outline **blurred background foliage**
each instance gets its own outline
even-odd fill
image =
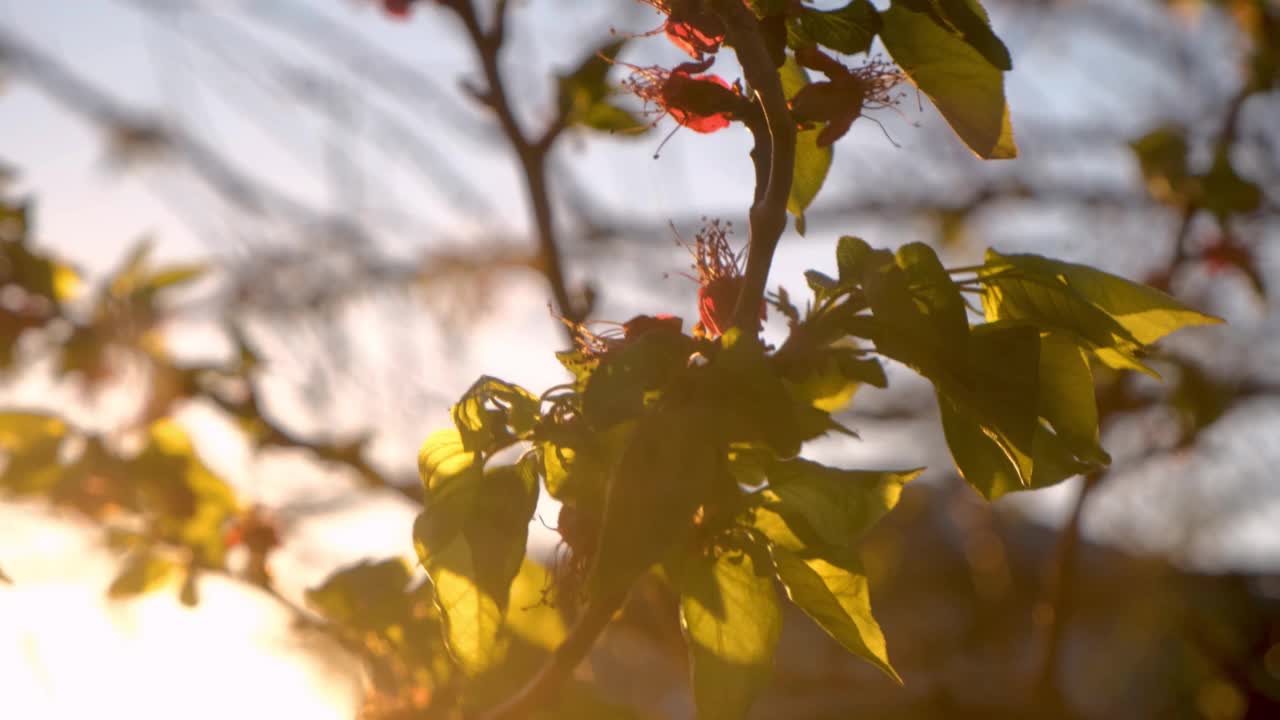
[[[650,120],[593,52],[658,22],[648,7],[632,2],[479,4],[484,19],[507,18],[501,44],[487,49],[438,6],[325,1],[229,4],[119,0],[93,12],[126,17],[146,43],[158,93],[139,101],[139,78],[94,68],[95,39],[69,52],[24,26],[34,2],[17,0],[0,19],[0,65],[11,92],[38,91],[97,133],[110,177],[142,186],[181,236],[145,239],[107,258],[92,226],[45,238],[40,190],[24,181],[59,138],[40,137],[43,148],[6,146],[0,215],[1,491],[11,509],[98,530],[118,561],[105,594],[118,601],[156,590],[197,608],[208,577],[230,578],[282,604],[304,637],[326,638],[364,679],[363,717],[452,717],[466,702],[442,645],[430,588],[408,560],[384,557],[389,545],[410,558],[409,528],[371,520],[361,531],[389,537],[371,559],[358,537],[342,547],[315,541],[336,513],[358,512],[371,502],[420,503],[413,450],[475,374],[511,367],[511,379],[558,379],[547,350],[565,343],[544,279],[562,274],[566,314],[620,320],[640,312],[692,313],[694,284],[666,278],[688,265],[671,239],[715,215],[742,226],[750,190],[745,132],[708,137],[640,132]],[[1280,711],[1280,442],[1280,321],[1276,317],[1280,254],[1280,7],[1266,0],[988,1],[994,25],[1015,58],[1008,91],[1021,158],[985,165],[961,150],[939,118],[908,100],[861,121],[836,154],[826,189],[808,211],[806,235],[786,237],[772,283],[792,283],[845,232],[893,245],[924,239],[953,261],[976,261],[986,245],[1088,262],[1164,289],[1230,324],[1174,338],[1152,362],[1165,383],[1130,376],[1099,377],[1099,402],[1114,468],[1048,494],[987,505],[942,470],[914,483],[862,551],[902,689],[807,624],[788,620],[773,682],[756,717],[1108,717],[1267,718]],[[689,713],[682,642],[666,622],[675,599],[657,586],[640,588],[561,702],[562,717],[681,717]],[[891,371],[891,391],[866,390],[845,421],[861,431],[861,446],[824,445],[821,451],[873,463],[948,468],[928,388]],[[508,665],[480,681],[483,694],[507,695],[563,636],[565,619],[540,602],[549,570],[527,561],[513,591]],[[22,568],[42,560],[20,537],[0,545],[0,593],[22,592]],[[617,57],[638,66],[679,56],[635,39]],[[531,528],[536,554],[553,566],[558,536]],[[289,457],[297,464],[227,463],[227,441],[251,458]]]

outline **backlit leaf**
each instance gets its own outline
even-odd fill
[[[798,13],[788,18],[787,26],[789,46],[795,49],[820,45],[844,54],[866,53],[882,23],[873,5],[867,0],[853,0],[845,6],[830,10],[819,10],[802,6]]]
[[[560,76],[558,87],[558,103],[568,125],[576,125],[609,132],[621,131],[640,133],[648,126],[630,113],[608,102],[612,90],[607,81],[607,74],[614,64],[610,61],[617,56],[626,41],[619,40],[604,46],[589,55],[570,73]]]
[[[798,131],[796,139],[796,157],[791,190],[788,198],[787,209],[795,216],[797,233],[803,235],[806,229],[804,212],[815,198],[825,181],[833,159],[833,145],[819,146],[818,139],[821,129]]]
[[[129,599],[156,589],[165,583],[179,568],[175,563],[146,549],[132,552],[126,559],[122,568],[110,585],[107,592],[109,598],[115,600]]]
[[[1189,326],[1221,323],[1220,319],[1193,310],[1160,290],[1082,265],[1053,260],[1030,254],[1004,255],[989,249],[985,271],[979,274],[984,284],[983,303],[988,320],[1008,318],[1027,319],[1042,327],[1067,330],[1089,342],[1093,349],[1110,349],[1129,355],[1178,329]],[[1114,366],[1111,355],[1099,355]]]
[[[883,26],[880,34],[887,50],[915,85],[929,97],[956,133],[976,155],[985,159],[1005,159],[1017,156],[1004,90],[1003,71],[962,36],[939,24],[937,15],[922,11],[920,2],[897,0],[882,14]]]
[[[601,430],[623,421],[635,418],[661,398],[662,392],[684,369],[693,350],[691,338],[678,333],[650,332],[639,335],[623,347],[609,353],[591,373],[585,382],[582,397],[582,413],[594,429]]]
[[[833,149],[830,145],[819,147],[817,140],[821,127],[798,132],[796,142],[796,157],[791,188],[786,208],[796,219],[796,231],[802,235],[805,231],[804,212],[814,199],[824,183],[832,161]],[[788,55],[779,72],[785,95],[790,100],[809,82],[806,71],[798,64],[793,56]]]
[[[365,560],[336,569],[319,586],[306,590],[306,604],[316,609],[326,618],[341,625],[360,631],[384,631],[408,620],[411,612],[411,598],[405,592],[410,580],[409,567],[399,557],[376,561]]]
[[[474,676],[495,666],[507,651],[499,635],[505,619],[511,585],[523,562],[529,521],[537,501],[537,478],[530,459],[514,465],[488,470],[474,486],[474,496],[468,506],[458,507],[451,517],[441,508],[429,506],[414,522],[414,546],[432,584],[435,603],[442,616],[446,647],[465,673]],[[444,533],[438,529],[442,525],[450,529]]]
[[[809,529],[824,543],[837,547],[847,546],[855,542],[897,504],[904,485],[918,475],[923,469],[903,471],[864,471],[833,468],[806,460],[776,461],[765,467],[769,485],[759,492],[764,507],[781,515],[793,530]]]
[[[790,600],[808,615],[847,650],[868,660],[901,685],[902,680],[890,664],[883,632],[871,613],[868,582],[853,552],[845,550],[823,557],[802,558],[774,544],[770,549],[774,566]]]
[[[641,418],[610,479],[597,553],[588,578],[588,591],[591,597],[607,601],[625,593],[639,575],[664,558],[669,548],[686,536],[692,527],[694,512],[706,499],[713,480],[724,473],[724,451],[711,433],[707,413],[685,407],[659,411]]]
[[[539,408],[538,398],[519,386],[488,376],[482,376],[466,392],[450,411],[465,449],[471,451],[489,453],[508,445],[516,439],[526,437],[532,430],[538,420]]]
[[[758,692],[767,684],[781,628],[781,615],[767,558],[763,554],[737,551],[714,557],[689,558],[682,570],[680,580],[680,618],[690,655],[695,703],[699,720],[734,720],[745,717]]]

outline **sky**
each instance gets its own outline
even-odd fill
[[[210,580],[198,611],[184,609],[169,591],[122,605],[104,599],[115,561],[90,528],[36,507],[0,503],[0,566],[19,583],[0,587],[0,676],[13,682],[4,702],[25,718],[76,718],[127,702],[137,718],[185,717],[348,717],[362,680],[330,650],[317,652],[288,629],[278,605],[229,585]],[[386,176],[344,175],[325,154],[333,132],[321,122],[299,121],[286,144],[221,99],[226,96],[269,103],[274,89],[225,81],[190,84],[188,69],[224,59],[203,57],[198,46],[161,31],[123,2],[70,3],[41,0],[0,0],[0,30],[19,35],[115,92],[119,102],[157,108],[242,158],[242,169],[317,204],[339,202],[383,228],[393,226],[385,206],[412,207],[414,216],[389,235],[410,249],[427,229],[459,237],[496,230],[517,235],[527,230],[523,197],[513,169],[502,155],[468,155],[468,177],[479,178],[491,207],[479,214],[441,199],[448,183],[425,187],[419,174],[392,165]],[[98,276],[141,235],[155,236],[162,260],[236,256],[238,227],[203,208],[201,234],[165,200],[183,192],[173,172],[120,173],[105,159],[101,134],[56,102],[14,76],[0,89],[0,158],[21,170],[21,188],[38,198],[37,233],[39,241]],[[747,139],[726,133],[706,139],[681,132],[652,160],[659,135],[631,143],[574,142],[573,166],[586,168],[582,181],[615,207],[641,206],[656,217],[686,217],[693,208],[737,208],[749,190],[745,162],[707,163],[707,157],[743,158]],[[546,349],[560,345],[559,331],[536,280],[516,279],[452,363],[431,369],[440,388],[456,395],[479,371],[542,388],[560,380],[560,370]],[[295,594],[340,562],[411,552],[407,540],[413,512],[382,497],[298,528],[289,541],[304,549],[280,558],[279,577]],[[252,458],[224,424],[197,408],[183,417],[200,431],[202,456],[249,494],[263,498],[332,489],[334,479],[286,460]],[[465,49],[428,25],[443,18],[426,12],[409,25],[391,23],[356,1],[308,0],[306,4],[342,21],[391,54],[436,69],[446,83],[468,62]],[[1203,567],[1271,567],[1280,553],[1280,503],[1257,506],[1188,557]],[[1157,505],[1170,494],[1159,478],[1187,470],[1183,463],[1251,453],[1261,462],[1280,451],[1268,431],[1280,420],[1274,408],[1259,407],[1231,427],[1210,433],[1208,459],[1149,468],[1135,496]],[[624,318],[657,285],[667,300],[692,297],[693,286],[677,276],[688,262],[672,244],[669,266],[641,265],[625,252],[603,261],[615,278],[601,315]],[[1170,548],[1180,529],[1161,526],[1161,513],[1133,514],[1131,498],[1109,505],[1100,497],[1085,527],[1091,537],[1158,549]],[[582,51],[585,36],[599,34],[602,22],[579,18],[582,24],[518,29],[511,56],[563,67]],[[1064,83],[1057,92],[1027,81],[1011,86],[1011,105],[1042,116],[1082,115],[1113,101],[1107,93]],[[865,466],[918,465],[916,428],[879,429],[856,447],[824,445],[817,451]],[[804,268],[829,264],[828,235],[785,246],[772,280],[801,288]],[[886,146],[878,129],[861,122],[852,149],[837,159],[847,169],[862,160],[861,180],[875,181]],[[1008,503],[1048,523],[1062,518],[1078,487],[1069,483]],[[1025,57],[1030,64],[1070,63],[1087,51],[1068,38],[1028,34]],[[382,458],[404,455],[431,429],[430,420],[413,416],[376,449]],[[353,159],[372,165],[406,151],[379,141],[379,127],[367,125]],[[0,405],[47,401],[49,388],[29,384],[0,394]],[[422,323],[416,352],[453,352],[431,323]],[[547,93],[531,80],[514,85],[533,109],[524,120],[534,122]],[[417,118],[401,106],[384,115],[409,123],[435,119],[452,110],[426,103]],[[393,407],[397,387],[370,376],[373,403]],[[288,416],[305,416],[306,409],[281,391],[279,405]],[[369,107],[386,99],[352,82],[348,87]],[[367,344],[390,352],[396,340],[371,329]],[[355,107],[352,122],[373,123],[374,113]],[[381,306],[364,305],[348,321],[358,323]],[[881,227],[868,221],[856,230],[874,240]],[[254,476],[290,477],[282,484],[255,484]],[[281,52],[293,59],[307,55],[282,41]],[[567,9],[566,0],[540,0],[533,5]],[[909,129],[893,135],[909,149],[914,141]],[[458,136],[458,147],[474,147],[475,139]],[[944,456],[927,458],[932,466],[945,466]],[[267,13],[291,3],[268,2]]]

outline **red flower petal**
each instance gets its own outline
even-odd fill
[[[692,76],[685,72],[672,72],[663,84],[661,92],[661,102],[674,119],[682,125],[700,133],[710,133],[727,127],[742,99],[723,78],[712,74]]]
[[[383,9],[389,15],[398,19],[406,20],[409,18],[413,0],[383,0]]]
[[[700,319],[705,332],[712,338],[718,337],[733,325],[733,311],[744,279],[740,276],[722,276],[699,288],[698,299]],[[762,301],[760,313],[761,322],[766,318],[766,306]]]
[[[694,58],[700,58],[705,54],[715,53],[723,42],[725,34],[722,22],[714,15],[705,13],[685,18],[670,17],[664,25],[665,33],[671,42]]]

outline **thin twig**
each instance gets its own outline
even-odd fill
[[[556,694],[572,672],[586,656],[625,599],[625,595],[615,598],[605,598],[591,602],[583,615],[566,638],[534,677],[512,698],[481,716],[480,720],[517,720],[526,717],[554,700]]]
[[[565,127],[565,117],[559,115],[540,136],[532,140],[521,128],[514,114],[498,64],[498,58],[505,34],[507,2],[499,2],[495,8],[496,17],[489,31],[482,28],[471,0],[450,0],[445,4],[459,16],[480,60],[487,87],[477,93],[478,98],[494,110],[522,171],[533,220],[538,236],[542,270],[551,288],[557,310],[567,321],[576,322],[583,320],[582,311],[571,299],[565,279],[561,254],[555,231],[548,186],[547,157],[552,145]],[[566,333],[571,333],[572,329],[566,326]]]

